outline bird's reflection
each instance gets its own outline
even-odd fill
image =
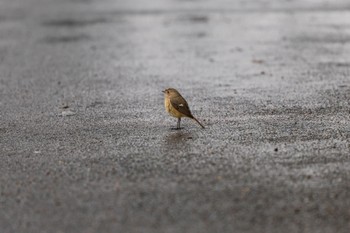
[[[165,135],[165,142],[168,147],[180,146],[184,146],[188,145],[189,141],[191,141],[193,138],[191,133],[189,132],[184,131],[180,130],[174,131],[175,130],[170,130],[169,134]]]

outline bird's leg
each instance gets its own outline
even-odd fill
[[[181,118],[178,118],[177,127],[175,128],[170,128],[173,130],[179,130],[182,128],[180,126]]]
[[[177,127],[177,129],[180,129],[180,126],[181,118],[178,118]]]

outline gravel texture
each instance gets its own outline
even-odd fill
[[[279,0],[216,1],[202,0],[128,1],[98,0],[0,0],[0,228],[2,233],[63,233],[124,232],[161,233],[288,232],[350,233],[350,78],[350,5],[347,1]],[[183,119],[181,131],[172,130],[177,120],[168,116],[164,109],[162,89],[176,87],[188,101],[194,115],[207,127],[203,130],[189,119]]]

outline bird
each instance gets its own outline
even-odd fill
[[[181,118],[183,117],[187,117],[192,119],[198,123],[202,128],[205,128],[192,114],[190,110],[187,102],[176,89],[172,88],[168,88],[164,90],[163,89],[164,97],[164,103],[166,111],[172,116],[178,118],[177,127],[174,129],[181,129],[180,126]]]

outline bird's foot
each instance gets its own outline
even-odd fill
[[[174,127],[169,129],[173,130],[180,130],[184,128],[182,127]]]

